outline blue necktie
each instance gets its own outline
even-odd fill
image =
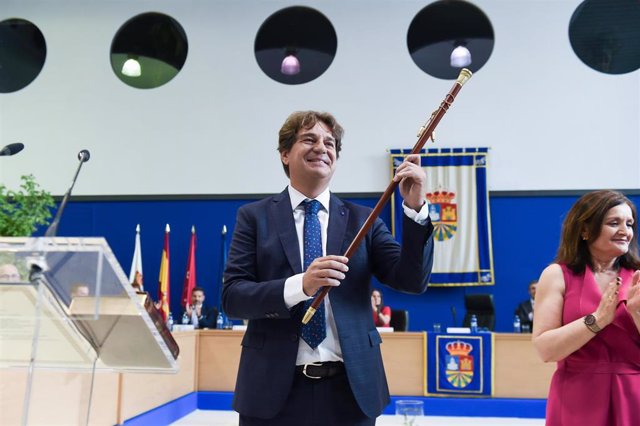
[[[318,257],[322,256],[321,226],[317,214],[321,207],[320,201],[315,200],[311,200],[302,202],[305,208],[305,215],[303,237],[303,269],[306,271],[310,264]],[[303,339],[311,348],[315,349],[326,337],[325,315],[324,300],[317,309],[314,315],[308,323],[302,326],[301,335]],[[304,302],[304,313],[311,305],[313,299],[310,299]]]

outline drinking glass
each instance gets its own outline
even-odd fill
[[[418,417],[424,416],[424,406],[423,401],[415,400],[398,400],[395,405],[396,409],[396,415],[401,417],[403,426],[418,426]]]

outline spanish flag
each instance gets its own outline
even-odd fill
[[[182,306],[186,308],[187,305],[191,304],[191,294],[196,285],[196,258],[195,254],[196,246],[196,239],[195,228],[193,225],[191,231],[192,232],[191,236],[190,245],[187,264],[184,283],[182,297]]]
[[[170,229],[167,223],[165,230],[164,246],[161,260],[159,278],[159,294],[158,294],[160,305],[160,310],[165,321],[167,320],[169,314],[170,298],[170,274],[169,261],[170,257],[169,244],[169,237]]]

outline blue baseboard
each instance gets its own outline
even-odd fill
[[[184,396],[127,420],[122,425],[129,426],[167,425],[174,422],[187,415],[198,408],[198,392],[194,392]]]
[[[391,396],[391,402],[382,413],[390,415],[395,414],[395,401],[404,399],[419,400],[424,402],[425,415],[432,416],[492,417],[545,418],[546,400],[542,399],[475,398],[446,398],[415,396]],[[123,425],[128,426],[165,425],[176,421],[197,409],[204,410],[232,410],[232,405],[233,392],[207,392],[203,391],[191,393],[126,421]]]
[[[391,403],[384,409],[384,414],[395,414],[395,402],[398,400],[420,400],[424,402],[424,407],[425,415],[432,416],[489,417],[545,418],[546,404],[546,399],[523,399],[501,398],[456,398],[391,396]]]

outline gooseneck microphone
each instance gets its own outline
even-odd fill
[[[64,196],[53,221],[45,233],[45,237],[55,237],[57,232],[57,228],[62,214],[65,207],[70,196],[81,168],[83,164],[89,160],[90,154],[88,150],[83,150],[78,153],[78,158],[79,162],[78,167],[74,176],[71,184]]]
[[[453,322],[453,326],[456,327],[457,327],[457,321],[456,310],[455,306],[451,306],[451,310]]]
[[[24,149],[24,144],[20,143],[14,143],[7,145],[0,150],[0,156],[10,156],[14,155],[18,153]]]

